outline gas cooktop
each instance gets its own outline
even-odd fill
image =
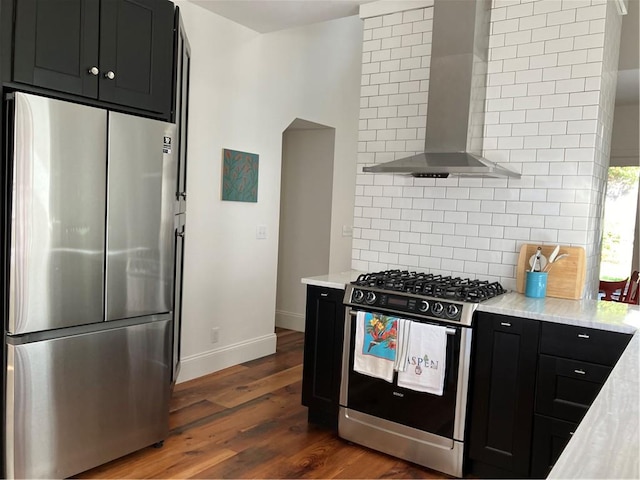
[[[366,306],[394,314],[410,314],[416,317],[471,325],[473,313],[481,302],[507,292],[500,283],[424,273],[399,270],[389,270],[380,272],[362,274],[345,289],[345,304],[357,307]]]

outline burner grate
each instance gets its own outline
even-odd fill
[[[465,279],[458,277],[447,276],[403,270],[388,270],[374,273],[361,274],[352,284],[357,286],[378,288],[384,290],[404,292],[438,298],[477,303],[505,293],[504,289],[500,283],[480,280]]]

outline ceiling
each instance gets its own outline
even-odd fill
[[[191,2],[228,19],[261,33],[266,33],[354,15],[358,14],[360,4],[368,3],[372,0],[190,0]],[[628,0],[628,14],[624,16],[621,40],[618,82],[616,94],[616,104],[638,104],[640,95],[639,36],[640,0]]]
[[[261,33],[266,33],[359,14],[359,4],[368,3],[372,0],[189,0],[193,3],[251,29]]]

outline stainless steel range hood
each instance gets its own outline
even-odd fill
[[[509,177],[520,178],[520,174],[500,166],[481,156],[484,130],[484,114],[491,0],[435,0],[434,5],[432,45],[425,146],[425,152],[396,160],[363,168],[363,172],[409,174],[419,177],[446,177],[450,175],[473,177]]]

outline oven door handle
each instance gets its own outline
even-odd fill
[[[447,327],[446,330],[446,334],[451,335],[455,335],[456,333],[456,329],[452,327]],[[358,312],[354,310],[350,309],[348,313],[351,317],[356,317]]]

